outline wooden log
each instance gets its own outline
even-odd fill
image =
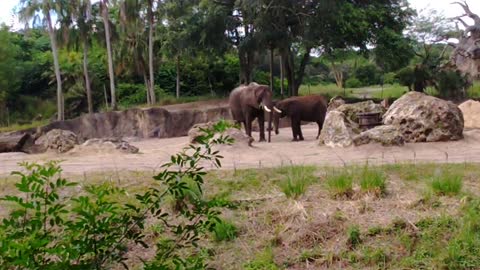
[[[21,134],[6,134],[0,135],[0,153],[9,152],[15,152],[22,151],[22,148],[27,141],[28,141],[31,136],[31,135],[27,133],[23,133]]]

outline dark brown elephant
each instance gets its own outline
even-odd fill
[[[264,124],[265,120],[264,111],[270,113],[273,107],[272,102],[272,92],[268,86],[255,83],[251,83],[248,85],[242,85],[232,90],[229,99],[230,110],[234,121],[239,124],[243,122],[246,132],[246,134],[251,137],[252,123],[257,118],[260,130],[260,136],[259,141],[265,141],[265,129]],[[269,139],[270,137],[270,131],[269,132]]]
[[[292,97],[276,102],[274,109],[273,121],[275,129],[275,133],[279,134],[279,119],[289,115],[291,122],[291,126],[293,134],[293,141],[304,140],[301,129],[301,121],[316,122],[319,128],[317,138],[319,137],[327,111],[327,101],[323,96],[317,95],[308,95],[310,96]]]

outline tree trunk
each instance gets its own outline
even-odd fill
[[[294,91],[295,78],[294,73],[294,65],[293,54],[289,49],[284,52],[285,65],[286,77],[288,84],[288,95],[293,97]]]
[[[298,96],[299,92],[299,88],[301,85],[302,84],[305,73],[305,70],[308,63],[310,59],[310,56],[311,48],[306,48],[306,51],[303,56],[300,63],[299,69],[297,73],[297,77],[295,78],[294,91],[293,91],[295,96]]]
[[[55,74],[57,85],[57,120],[60,121],[64,120],[63,99],[62,83],[59,62],[58,55],[58,51],[56,41],[55,33],[53,28],[51,18],[49,10],[45,15],[48,25],[48,32],[50,39],[53,57]]]
[[[108,66],[110,83],[111,97],[111,109],[113,110],[117,110],[116,93],[115,86],[115,82],[113,66],[113,59],[111,47],[110,32],[110,28],[108,16],[108,9],[107,5],[106,0],[102,0],[102,4],[103,8],[102,10],[102,14],[105,30],[105,34],[107,50],[108,60]]]
[[[156,104],[155,87],[154,80],[153,53],[153,35],[154,21],[151,3],[151,1],[149,1],[149,6],[148,10],[149,16],[149,24],[150,22],[149,29],[149,46],[149,72],[150,76],[149,80],[150,84],[149,90],[150,88],[150,99],[152,104]]]
[[[333,60],[331,62],[332,67],[332,71],[334,74],[335,79],[337,87],[342,88],[343,88],[343,74],[342,70],[338,68]]]
[[[83,68],[84,74],[85,84],[87,99],[88,109],[88,113],[91,114],[93,113],[93,108],[92,97],[90,80],[88,70],[88,46],[86,38],[84,41],[83,47]]]
[[[273,45],[270,49],[270,62],[269,60],[270,68],[270,88],[273,93],[274,90],[274,77],[273,72],[274,52]]]
[[[149,105],[153,104],[151,103],[150,90],[150,84],[148,80],[148,78],[146,72],[143,72],[144,81],[146,89],[147,104]]]
[[[284,66],[283,55],[281,52],[279,59],[280,57],[280,72],[281,88],[281,97],[284,98]]]
[[[180,96],[180,59],[178,54],[176,57],[176,98],[178,99]]]

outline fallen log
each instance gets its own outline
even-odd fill
[[[24,145],[31,137],[32,136],[28,133],[24,133],[20,134],[4,134],[0,135],[0,153],[7,152],[17,152],[22,151],[22,149]]]

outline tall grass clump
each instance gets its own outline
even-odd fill
[[[445,171],[437,174],[432,178],[431,186],[434,192],[438,195],[454,196],[460,193],[463,185],[463,175],[460,173],[456,173]]]
[[[326,183],[327,188],[332,196],[335,198],[343,197],[347,197],[347,198],[353,195],[353,175],[347,172],[343,172],[339,173],[335,173],[327,176],[325,183]]]
[[[297,199],[306,192],[307,187],[314,182],[315,178],[312,171],[309,167],[295,166],[289,166],[285,168],[285,176],[278,184],[282,192],[289,198]]]
[[[370,168],[367,166],[365,166],[360,175],[360,187],[363,192],[377,194],[375,195],[380,195],[385,194],[386,190],[386,175],[381,171],[377,169]]]
[[[221,241],[227,241],[235,239],[237,237],[238,231],[237,227],[232,223],[224,220],[220,220],[215,223],[213,231],[215,240],[220,242]]]

